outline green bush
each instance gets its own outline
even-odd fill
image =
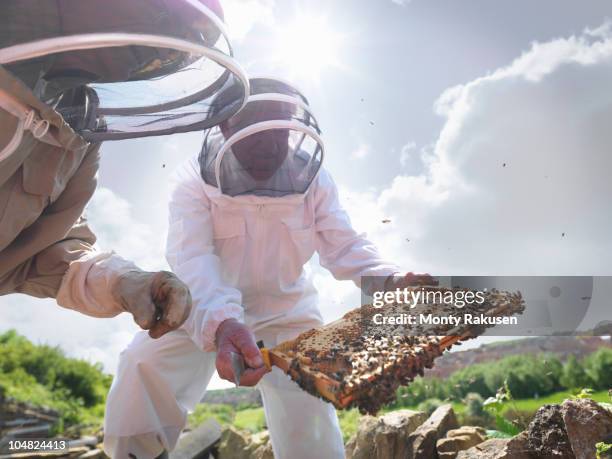
[[[338,410],[337,413],[341,430],[342,432],[344,442],[346,443],[357,431],[361,415],[357,409],[352,409],[348,410]]]
[[[444,404],[445,403],[441,400],[436,398],[432,398],[421,402],[418,406],[418,410],[421,411],[425,412],[427,415],[431,415],[437,408]]]
[[[482,416],[485,412],[483,405],[484,401],[483,397],[477,393],[468,393],[463,402],[465,405],[465,414],[469,416],[474,417]]]
[[[236,416],[236,412],[232,406],[227,404],[221,404],[199,403],[195,408],[193,412],[188,415],[188,426],[193,429],[210,418],[214,418],[220,425],[228,424],[232,424]]]
[[[587,357],[584,363],[586,372],[593,384],[594,388],[601,390],[606,390],[612,388],[612,349],[608,348],[602,348]]]
[[[571,355],[563,366],[563,369],[560,381],[563,387],[572,390],[584,387],[588,387],[592,386],[592,382],[582,365],[578,361],[575,356]]]
[[[111,376],[103,373],[101,365],[93,365],[83,360],[69,358],[58,348],[45,345],[36,345],[12,330],[0,335],[0,390],[8,397],[37,406],[43,406],[57,410],[61,417],[60,424],[67,427],[74,424],[100,423],[103,415],[105,397],[111,383]]]

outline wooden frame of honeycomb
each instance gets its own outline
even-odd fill
[[[331,403],[338,409],[357,407],[364,413],[375,413],[385,404],[394,400],[397,387],[408,384],[418,375],[422,375],[425,369],[433,366],[434,360],[446,350],[462,341],[478,336],[486,330],[487,325],[433,325],[424,329],[416,327],[414,331],[423,335],[395,334],[394,330],[375,330],[370,334],[363,334],[362,319],[372,313],[383,311],[387,314],[399,311],[399,305],[394,303],[377,309],[369,305],[351,311],[338,320],[320,328],[307,331],[292,340],[262,351],[267,364],[277,366],[290,376],[304,390]],[[524,305],[520,292],[512,293],[494,290],[486,293],[485,302],[474,309],[485,316],[494,317],[507,317],[522,313]],[[465,314],[465,308],[456,308],[452,305],[413,305],[411,311],[415,314],[445,307],[448,314]],[[426,288],[430,290],[455,291],[459,289]]]

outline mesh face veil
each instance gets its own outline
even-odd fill
[[[0,20],[0,65],[31,89],[36,97],[56,110],[73,129],[88,141],[115,140],[207,129],[230,117],[244,105],[249,91],[249,83],[244,72],[234,59],[222,20],[222,11],[217,0],[58,0],[51,2],[43,0],[5,0],[2,4],[2,16]],[[220,92],[229,95],[222,106],[213,105]]]
[[[219,189],[222,193],[233,197],[247,195],[274,197],[305,193],[317,175],[323,161],[324,147],[317,122],[310,110],[307,99],[293,87],[281,81],[267,78],[259,78],[250,80],[251,94],[244,108],[228,120],[206,131],[203,145],[199,158],[202,177],[206,183]]]

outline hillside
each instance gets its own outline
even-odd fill
[[[484,345],[480,347],[463,351],[450,352],[436,360],[435,367],[426,371],[425,376],[444,378],[449,376],[456,371],[471,365],[500,359],[512,355],[524,355],[553,354],[563,362],[571,355],[579,359],[605,347],[612,348],[610,340],[592,336],[582,337],[548,336],[550,337],[537,337],[498,342]]]

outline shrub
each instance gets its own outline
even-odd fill
[[[425,412],[427,415],[431,415],[437,408],[444,404],[444,402],[436,398],[432,398],[421,402],[418,406],[418,410],[421,411]]]

